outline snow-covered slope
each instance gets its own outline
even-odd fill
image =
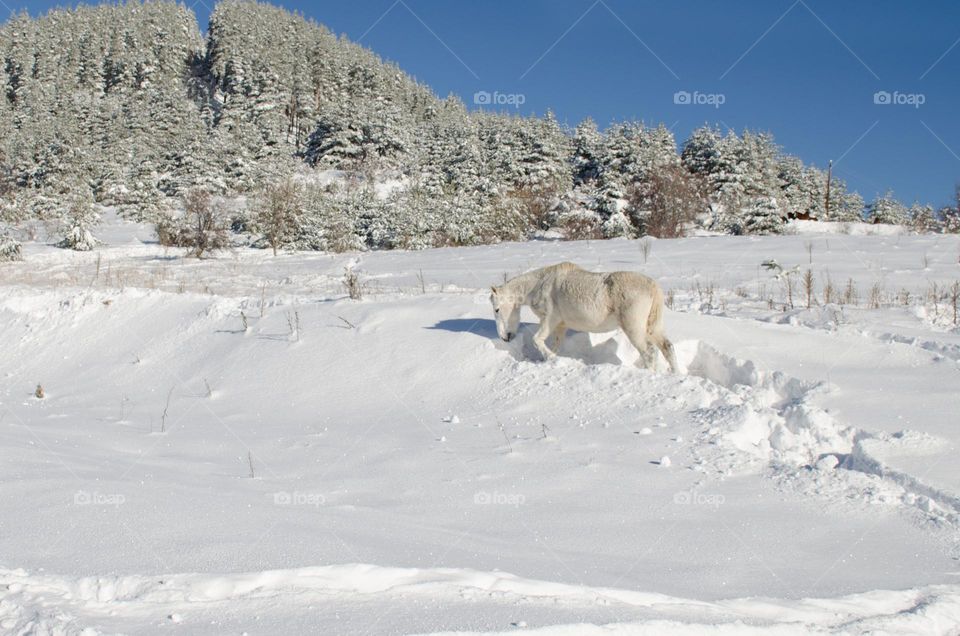
[[[960,338],[943,297],[928,294],[960,278],[956,237],[810,235],[761,238],[703,237],[653,243],[646,264],[638,242],[533,243],[430,251],[331,255],[242,251],[199,263],[139,240],[136,227],[116,226],[101,251],[83,255],[28,244],[25,261],[0,270],[0,632],[332,633],[501,632],[524,627],[536,633],[698,633],[712,625],[718,632],[901,631],[948,633],[960,624],[957,445]],[[674,376],[635,369],[631,349],[620,335],[571,335],[559,360],[539,362],[529,342],[532,324],[510,345],[497,340],[485,289],[505,276],[565,258],[595,269],[638,269],[657,277],[672,294],[666,325],[686,373]],[[758,265],[769,258],[814,273],[817,299],[808,310],[798,275],[793,281],[794,309],[786,308],[787,288]],[[851,279],[858,304],[823,303],[827,275],[841,292]],[[357,271],[366,293],[360,302],[344,298],[343,269]]]

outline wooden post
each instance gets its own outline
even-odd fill
[[[828,175],[826,188],[825,207],[825,220],[829,219],[830,215],[830,198],[831,192],[832,170],[832,160],[830,160],[828,164]]]

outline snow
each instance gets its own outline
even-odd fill
[[[111,221],[96,236],[106,244],[83,254],[31,242],[23,245],[24,260],[0,268],[0,633],[438,633],[635,634],[867,632],[948,634],[960,625],[960,479],[955,471],[960,334],[943,299],[931,303],[926,292],[960,278],[960,239],[950,236],[811,234],[771,237],[702,237],[654,241],[647,263],[636,241],[530,243],[406,252],[280,254],[244,249],[199,262],[153,244],[146,228]],[[487,299],[490,283],[562,259],[597,270],[635,269],[659,279],[672,301],[665,322],[685,374],[652,373],[632,366],[637,354],[620,334],[570,334],[560,358],[541,363],[530,341],[535,319],[526,312],[519,339],[498,341]],[[791,310],[784,287],[758,266],[769,258],[815,275],[817,301],[808,309],[798,280]],[[858,304],[822,303],[827,273],[840,292],[851,278],[860,294]],[[347,299],[342,279],[347,266],[359,273],[367,293],[360,302]],[[881,309],[868,307],[869,290],[878,283],[886,293]]]

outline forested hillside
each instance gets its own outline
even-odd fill
[[[173,2],[139,2],[54,11],[38,19],[14,16],[0,30],[3,94],[0,100],[0,235],[32,219],[58,224],[68,247],[90,248],[100,205],[115,206],[131,218],[168,224],[191,188],[228,198],[246,195],[251,205],[230,209],[229,226],[250,236],[268,236],[273,246],[324,249],[419,247],[522,239],[540,230],[557,229],[569,236],[675,235],[693,220],[710,229],[739,233],[776,233],[791,216],[857,221],[865,211],[863,200],[834,177],[827,210],[827,173],[784,154],[769,135],[745,132],[741,136],[704,126],[679,148],[670,130],[629,121],[600,130],[589,120],[569,131],[549,113],[539,118],[468,110],[455,95],[441,99],[392,64],[307,19],[264,3],[228,1],[218,4],[204,37],[191,10]],[[919,205],[909,211],[889,194],[865,209],[878,222],[916,222],[932,229],[957,210],[934,211]]]

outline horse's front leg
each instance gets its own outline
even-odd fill
[[[541,320],[539,327],[533,339],[536,347],[546,361],[557,356],[549,348],[545,343],[557,325],[557,321],[551,321],[548,317],[544,316]]]

